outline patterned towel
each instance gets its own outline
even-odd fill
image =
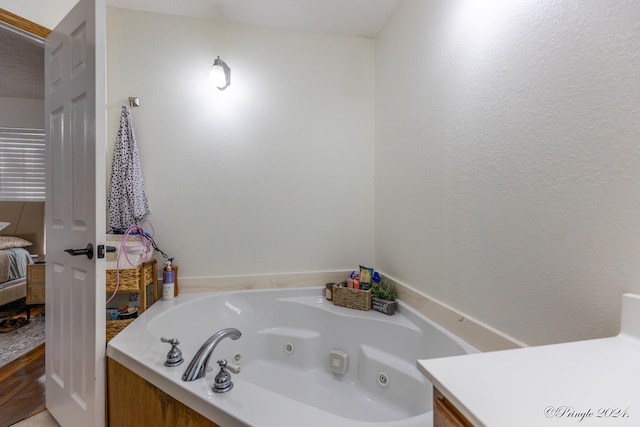
[[[139,154],[131,118],[131,108],[123,105],[121,115],[120,124],[115,144],[112,165],[112,170],[108,197],[109,225],[110,230],[123,230],[138,223],[149,211],[148,202],[140,162]]]

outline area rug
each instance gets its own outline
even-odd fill
[[[21,356],[45,342],[45,316],[35,316],[30,319],[28,324],[10,332],[0,334],[0,367],[1,367]]]

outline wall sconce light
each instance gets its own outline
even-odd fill
[[[210,77],[215,85],[219,90],[223,90],[227,88],[230,84],[230,69],[225,62],[221,60],[219,56],[214,60],[214,62],[210,72]]]

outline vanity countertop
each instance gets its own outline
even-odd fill
[[[556,426],[580,426],[621,427],[640,426],[640,296],[626,293],[623,297],[621,333],[614,337],[476,354],[418,361],[418,368],[445,397],[458,408],[463,415],[476,426],[498,427],[527,426],[535,427]]]

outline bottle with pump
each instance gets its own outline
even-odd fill
[[[174,273],[171,266],[171,261],[167,261],[163,273],[163,291],[162,300],[174,300]]]
[[[174,258],[168,258],[168,259],[171,263],[172,270],[174,274],[174,296],[178,296],[179,290],[179,285],[178,268],[180,268],[176,264],[174,260]]]

